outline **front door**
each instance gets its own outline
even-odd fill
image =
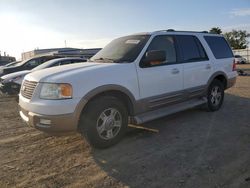
[[[147,49],[146,52],[142,58],[140,63],[138,67],[137,67],[140,92],[140,96],[147,101],[154,107],[154,103],[167,104],[170,99],[171,101],[171,95],[173,95],[172,100],[179,94],[177,93],[183,91],[183,65],[177,63],[177,54],[174,37],[170,35],[160,35],[155,37],[154,37]],[[144,64],[143,60],[145,55],[148,51],[152,51],[155,50],[164,50],[166,53],[166,61],[162,62],[152,62]]]

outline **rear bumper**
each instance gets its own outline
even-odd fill
[[[236,77],[234,77],[229,79],[228,78],[227,84],[227,88],[225,89],[227,89],[234,86],[236,82]]]
[[[78,119],[75,113],[70,114],[54,115],[46,115],[38,114],[31,112],[28,111],[20,107],[18,108],[20,109],[19,113],[22,119],[28,126],[33,127],[49,134],[54,135],[63,135],[67,134],[71,132],[75,132],[77,131]]]

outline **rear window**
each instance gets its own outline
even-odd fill
[[[233,54],[231,49],[229,45],[226,40],[222,37],[212,36],[204,36],[205,39],[213,53],[216,59],[229,58],[233,57]]]

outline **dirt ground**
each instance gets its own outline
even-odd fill
[[[217,188],[221,187],[244,188],[250,187],[250,76],[244,77],[238,77],[237,84],[226,92],[224,104],[220,111],[213,113],[198,109],[189,110],[145,124],[148,127],[158,129],[160,133],[152,133],[144,130],[130,129],[124,139],[118,144],[106,150],[98,150],[90,148],[86,142],[78,134],[64,137],[52,137],[32,128],[26,126],[19,117],[17,104],[13,98],[0,97],[0,187],[33,187],[37,188],[48,187],[54,188],[61,187],[99,187],[103,188],[118,187],[160,187]]]

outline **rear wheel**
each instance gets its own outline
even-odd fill
[[[80,129],[81,133],[85,136],[88,142],[93,146],[97,148],[105,148],[113,145],[120,141],[126,131],[128,123],[128,114],[127,110],[121,101],[114,97],[104,96],[93,100],[88,105],[86,111],[82,114],[80,122]]]
[[[223,103],[224,97],[224,87],[222,82],[216,79],[210,84],[210,85],[208,89],[207,98],[207,107],[208,111],[215,111],[219,110]]]

